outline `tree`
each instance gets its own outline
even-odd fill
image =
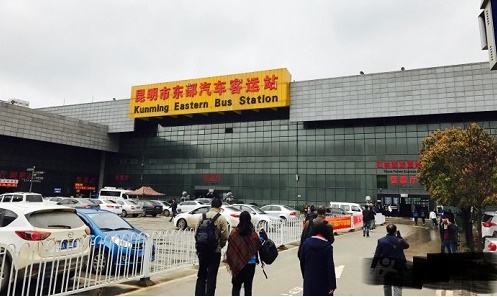
[[[463,227],[468,245],[473,252],[475,239],[471,222],[471,213],[475,217],[477,230],[476,239],[478,252],[483,250],[483,243],[481,239],[481,227],[482,209],[487,205],[495,204],[497,200],[497,141],[481,127],[474,122],[465,129],[455,127],[449,128],[444,131],[437,131],[429,135],[424,139],[420,152],[420,166],[418,172],[419,183],[423,184],[432,197],[442,204],[456,206],[462,210]]]

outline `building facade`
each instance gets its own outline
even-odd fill
[[[179,197],[184,190],[198,198],[213,190],[220,197],[231,191],[236,200],[260,204],[277,203],[300,205],[307,203],[321,204],[333,201],[365,202],[366,195],[378,202],[395,205],[403,213],[409,213],[413,204],[428,203],[429,195],[416,179],[418,152],[424,138],[432,132],[454,126],[463,127],[472,122],[478,122],[493,135],[497,134],[496,74],[488,70],[488,63],[468,64],[314,80],[289,83],[289,104],[276,107],[169,115],[130,117],[131,107],[137,101],[133,92],[130,100],[121,100],[36,109],[15,107],[36,118],[38,114],[57,117],[101,129],[95,136],[106,142],[93,147],[77,142],[77,133],[69,130],[57,140],[46,136],[37,138],[8,134],[0,129],[1,138],[0,179],[18,176],[20,172],[33,165],[43,170],[44,180],[35,185],[34,190],[53,196],[53,189],[63,188],[63,195],[75,194],[77,183],[84,189],[98,189],[104,186],[131,188],[147,185],[172,197]],[[15,143],[41,149],[46,153],[33,155],[31,150],[10,150],[10,154],[3,154]],[[74,137],[74,141],[67,143],[59,140]],[[26,182],[19,182],[18,188],[26,188]],[[92,191],[79,189],[82,194],[89,195]],[[13,122],[11,130],[19,130]],[[61,177],[65,171],[72,173]],[[0,188],[4,192],[12,189]]]

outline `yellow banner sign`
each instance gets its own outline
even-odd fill
[[[189,114],[248,110],[270,108],[285,107],[290,105],[289,86],[291,76],[286,68],[248,73],[198,79],[133,86],[131,92],[129,116],[133,118],[172,116]]]

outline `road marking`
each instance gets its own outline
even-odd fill
[[[292,289],[291,289],[286,293],[282,293],[281,296],[290,296],[299,295],[303,290],[303,288],[301,287],[296,287]]]
[[[339,279],[344,269],[344,266],[346,265],[341,265],[337,267],[335,267],[335,270],[336,278]]]

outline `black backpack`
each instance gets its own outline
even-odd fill
[[[278,250],[274,242],[270,239],[266,239],[263,243],[259,251],[260,260],[264,263],[268,265],[272,264],[277,257],[278,255]]]
[[[218,240],[216,237],[216,228],[215,221],[220,215],[220,213],[216,214],[213,218],[206,218],[206,213],[202,213],[202,220],[200,224],[195,233],[195,244],[197,253],[209,252],[213,252],[217,249],[218,245]]]

